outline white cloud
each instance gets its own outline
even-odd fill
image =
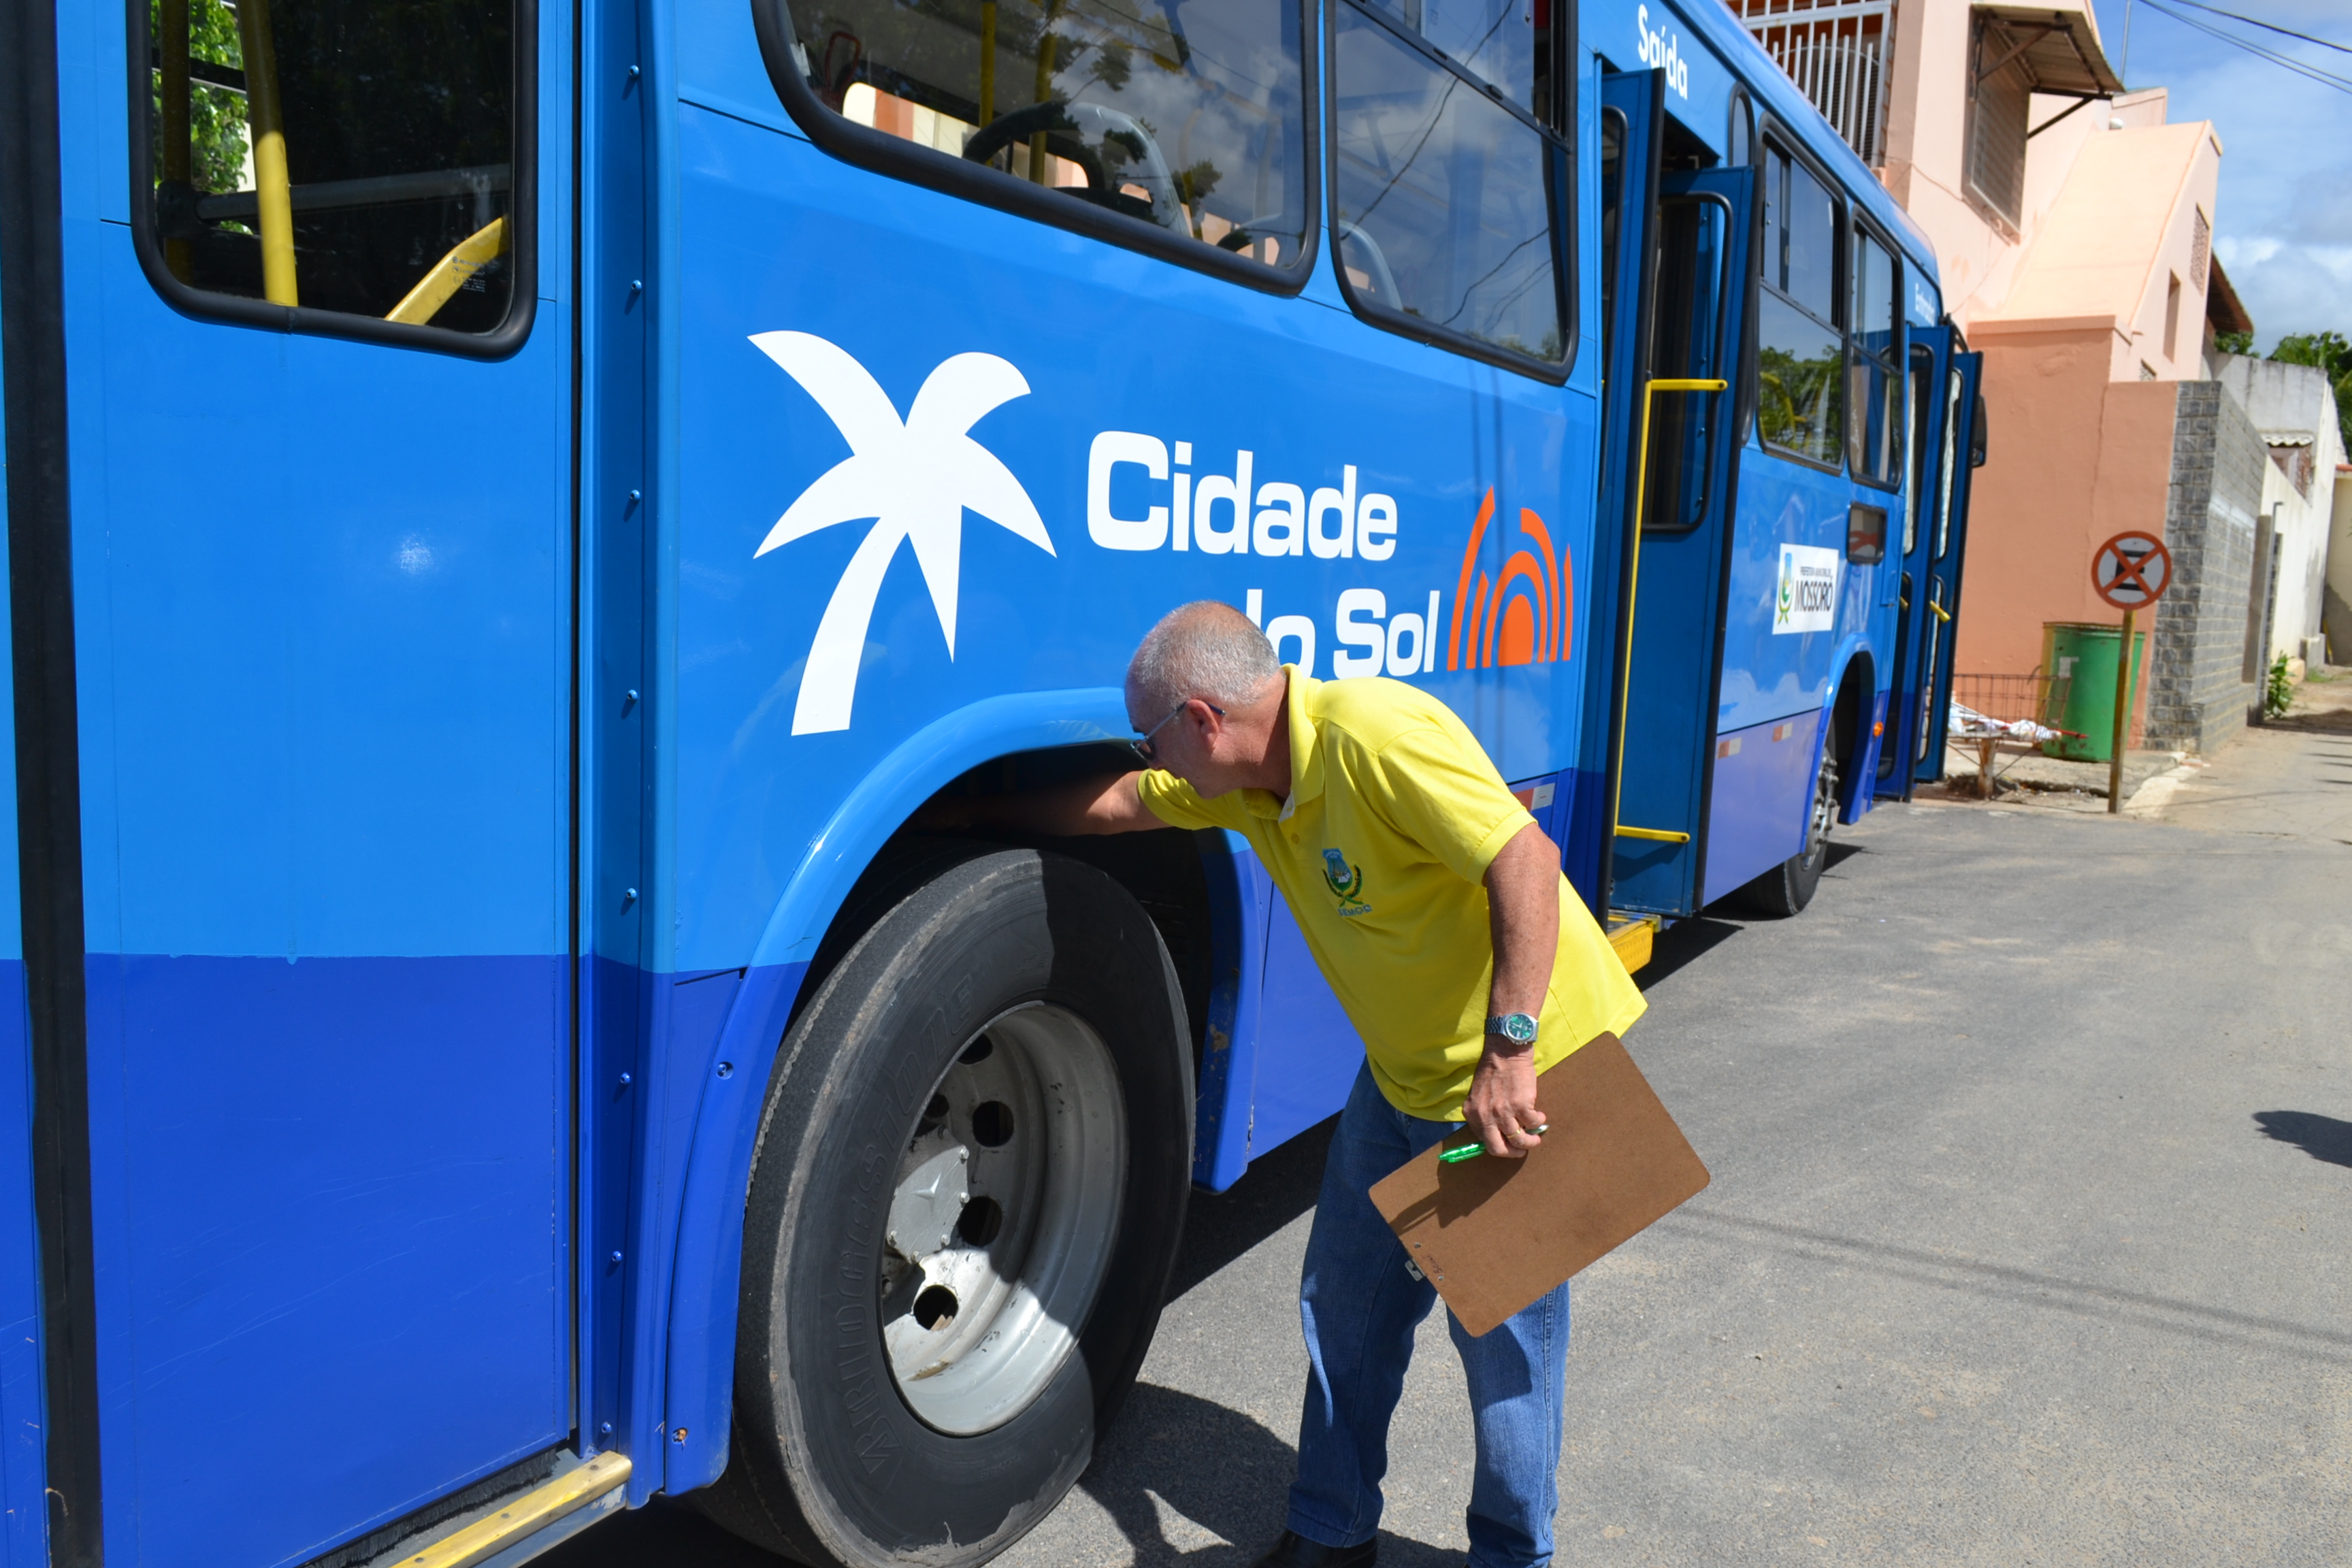
[[[2276,256],[2285,243],[2277,237],[2266,236],[2248,237],[2222,235],[2215,242],[2215,248],[2226,267],[2233,270],[2256,267]]]

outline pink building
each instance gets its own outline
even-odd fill
[[[2181,562],[2178,584],[2158,613],[2137,710],[2152,737],[2204,750],[2242,724],[2250,689],[2239,679],[2263,477],[2248,455],[2265,451],[2244,414],[2216,384],[2212,332],[2252,329],[2212,253],[2222,141],[2210,122],[2168,124],[2163,89],[2126,93],[2107,61],[2089,5],[1972,5],[1963,0],[1727,0],[1937,243],[1947,310],[1984,358],[1990,459],[1976,477],[1956,668],[1965,672],[2026,674],[2040,664],[2044,621],[2116,619],[2091,591],[2089,563],[2099,542],[2128,528],[2164,537]]]

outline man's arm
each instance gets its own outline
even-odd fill
[[[1559,850],[1538,826],[1530,822],[1495,856],[1483,879],[1489,899],[1494,968],[1488,1011],[1491,1016],[1517,1012],[1540,1017],[1559,941]],[[1533,1131],[1547,1120],[1538,1105],[1533,1048],[1490,1034],[1464,1107],[1465,1125],[1483,1138],[1490,1154],[1518,1158],[1540,1142]]]
[[[1159,828],[1169,826],[1144,805],[1138,788],[1139,772],[1129,772],[1107,780],[1099,776],[1063,785],[1010,795],[937,801],[916,816],[916,826],[934,831],[988,828],[1048,837],[1103,835]]]

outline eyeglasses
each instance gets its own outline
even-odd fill
[[[1181,700],[1148,731],[1142,732],[1139,738],[1129,742],[1130,748],[1138,758],[1148,766],[1157,764],[1153,738],[1175,718],[1188,708],[1193,698]],[[1213,705],[1203,704],[1221,718],[1225,717],[1225,710]]]

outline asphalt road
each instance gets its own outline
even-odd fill
[[[1694,921],[1667,934],[1643,980],[1653,1006],[1627,1043],[1714,1172],[1707,1192],[1578,1279],[1558,1560],[1559,1563],[2341,1563],[2352,1560],[2352,846],[2288,824],[2255,834],[2071,813],[1955,805],[1884,808],[1841,836],[1817,902],[1793,921]],[[1000,1563],[1010,1568],[1243,1567],[1281,1527],[1303,1363],[1293,1297],[1321,1151],[1314,1135],[1263,1160],[1230,1195],[1198,1199],[1179,1284],[1139,1388],[1077,1491]],[[1471,1458],[1459,1370],[1436,1317],[1425,1326],[1393,1436],[1384,1568],[1459,1565]],[[602,1524],[549,1563],[561,1568],[751,1568],[761,1560],[676,1510]]]

